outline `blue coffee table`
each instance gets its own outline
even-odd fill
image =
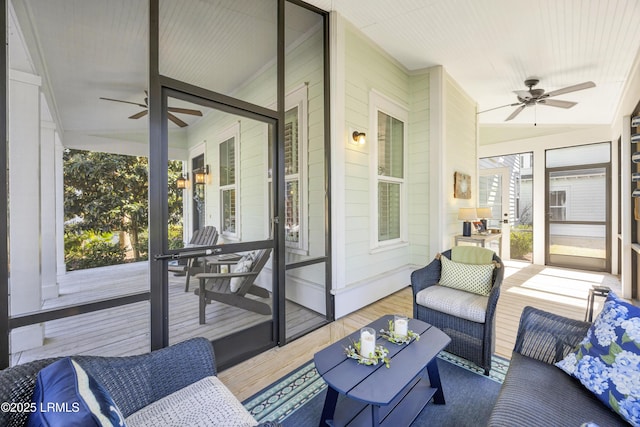
[[[361,365],[355,360],[346,357],[345,348],[359,339],[359,330],[313,355],[317,371],[328,385],[328,389],[320,422],[320,427],[328,425],[339,426],[388,426],[393,427],[410,425],[432,398],[436,404],[446,404],[440,380],[436,359],[436,355],[448,345],[451,339],[439,329],[417,319],[409,319],[409,329],[419,334],[421,339],[402,346],[387,341],[379,336],[380,329],[388,330],[388,322],[394,316],[386,315],[368,325],[376,330],[378,336],[376,344],[385,346],[389,351],[390,368],[386,368],[383,362],[373,366]],[[338,394],[342,394],[348,397],[337,404]]]

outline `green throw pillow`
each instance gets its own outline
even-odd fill
[[[468,264],[458,263],[450,260],[445,256],[440,256],[441,267],[440,285],[478,294],[486,296],[490,293],[492,286],[492,277],[494,268],[494,264]]]

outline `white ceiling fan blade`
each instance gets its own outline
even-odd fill
[[[594,82],[590,81],[570,86],[564,88],[549,92],[544,95],[545,98],[559,95],[586,89],[591,88],[596,86]]]
[[[480,110],[477,114],[485,113],[486,112],[491,111],[502,108],[510,106],[516,106],[521,104],[519,103],[510,103],[512,104],[501,105],[503,106],[496,107],[481,111]]]
[[[511,113],[505,120],[505,121],[509,121],[515,118],[525,107],[525,105],[523,104]]]
[[[578,103],[574,102],[561,100],[547,99],[543,99],[538,101],[540,104],[555,107],[563,108],[567,109],[572,107],[576,105]]]

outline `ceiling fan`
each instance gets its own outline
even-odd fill
[[[178,113],[191,115],[198,116],[202,116],[202,112],[198,110],[184,108],[172,107],[168,107],[168,113],[167,118],[180,127],[184,127],[188,126],[188,124],[171,113]],[[138,119],[148,114],[148,92],[145,90],[144,104],[135,102],[128,101],[109,98],[104,97],[100,97],[99,99],[136,105],[145,109],[128,117],[131,119]]]
[[[539,79],[531,77],[523,82],[530,89],[526,90],[519,90],[513,91],[517,96],[518,102],[504,105],[479,112],[482,113],[509,106],[518,106],[504,121],[508,121],[513,119],[527,107],[534,106],[538,104],[543,105],[567,109],[572,107],[578,103],[575,102],[552,99],[549,98],[568,93],[591,88],[596,86],[594,82],[589,81],[548,92],[541,88],[533,89],[539,83]]]

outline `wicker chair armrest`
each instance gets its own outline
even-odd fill
[[[416,294],[422,290],[439,282],[441,271],[441,263],[439,259],[434,259],[426,266],[412,272],[411,277],[411,282],[414,298]]]
[[[527,306],[523,311],[520,321],[514,351],[523,355],[551,364],[560,361],[584,339],[591,324],[587,322],[571,319]]]

